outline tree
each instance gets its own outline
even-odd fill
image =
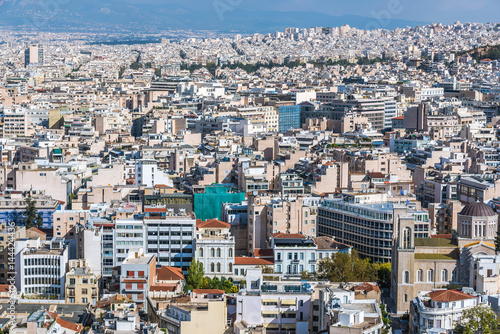
[[[26,229],[28,229],[32,227],[41,228],[43,225],[43,219],[40,212],[37,211],[36,205],[36,201],[35,201],[30,197],[32,196],[28,196],[26,199],[26,203],[27,203],[24,213],[24,222]]]
[[[496,333],[500,328],[500,323],[495,314],[492,310],[490,306],[484,305],[479,305],[465,310],[459,323],[456,324],[455,329],[455,333],[460,334],[477,334]]]
[[[203,288],[204,278],[204,271],[203,264],[195,259],[193,259],[193,260],[188,268],[187,273],[185,289],[185,291],[196,289]]]
[[[335,254],[330,258],[324,258],[319,263],[319,273],[318,275],[320,279],[326,279],[332,282],[371,282],[376,281],[377,277],[376,269],[369,259],[361,259],[358,254],[354,249],[351,253],[339,253]]]
[[[391,264],[389,263],[376,263],[374,265],[377,272],[377,281],[378,285],[384,288],[389,288],[391,283]]]
[[[496,234],[494,245],[495,243],[495,250],[497,254],[500,253],[500,226],[499,226],[497,232],[497,236]]]

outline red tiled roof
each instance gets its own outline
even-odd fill
[[[356,286],[353,287],[352,290],[357,291],[363,291],[367,292],[374,291],[378,293],[380,293],[380,290],[378,286],[370,284],[371,283],[363,283],[363,284]]]
[[[281,233],[282,232],[273,234],[273,237],[276,239],[304,239],[306,238],[305,235],[301,234],[293,234]]]
[[[157,280],[161,281],[170,280],[168,281],[179,280],[183,280],[185,279],[183,275],[182,270],[181,268],[163,266],[157,270]]]
[[[193,292],[197,294],[224,294],[225,292],[225,291],[217,289],[194,289]]]
[[[258,258],[259,257],[263,258],[264,257],[270,257],[274,258],[274,256],[273,249],[254,249],[254,257]]]
[[[47,235],[47,234],[35,227],[32,227],[28,229],[28,231],[32,231],[40,234]]]
[[[249,257],[235,257],[234,260],[234,264],[237,265],[274,265],[273,261],[271,261],[259,258]]]
[[[166,208],[146,208],[145,207],[144,212],[168,212],[168,209]]]
[[[440,290],[438,291],[434,291],[430,293],[429,292],[429,296],[433,301],[442,302],[450,302],[476,298],[472,296],[461,292],[456,290]]]
[[[197,228],[229,228],[232,226],[229,224],[216,219],[212,219],[204,222],[197,222]]]
[[[8,284],[0,284],[0,292],[9,292],[9,289],[10,285]]]
[[[392,118],[392,120],[404,120],[404,115],[402,116],[400,116]]]
[[[76,332],[80,332],[81,331],[83,326],[80,324],[75,324],[68,321],[64,320],[60,318],[56,318],[56,323],[60,325],[62,327]]]

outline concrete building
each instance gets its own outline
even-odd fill
[[[235,239],[229,232],[231,225],[214,219],[198,223],[195,242],[193,249],[195,250],[195,258],[202,263],[205,272],[205,276],[221,278],[224,277],[228,278],[233,275],[235,250]]]
[[[16,256],[16,271],[19,273],[16,278],[16,286],[20,293],[31,296],[56,296],[61,299],[64,295],[65,287],[65,275],[68,262],[68,250],[62,238],[54,238],[45,244],[41,244],[39,239],[35,240],[24,240],[16,241],[16,250],[19,250]]]
[[[146,308],[146,301],[149,289],[154,283],[156,276],[156,254],[144,254],[144,253],[142,248],[134,248],[130,250],[127,258],[123,262],[121,266],[120,283],[120,293],[133,300],[137,304],[139,308]]]
[[[65,286],[65,299],[66,303],[75,304],[89,304],[95,307],[99,297],[99,285],[100,277],[92,272],[90,267],[86,266],[86,260],[82,259],[78,260],[69,260],[68,267],[68,272],[66,273]]]

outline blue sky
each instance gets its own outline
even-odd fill
[[[229,2],[239,3],[240,9],[258,7],[263,9],[280,10],[320,11],[332,15],[337,15],[352,14],[364,16],[370,16],[377,15],[383,11],[389,11],[392,7],[394,18],[422,21],[452,23],[457,20],[465,22],[496,22],[500,21],[500,0],[352,0],[348,1],[344,0],[273,0],[269,1],[257,0],[226,0]],[[204,3],[211,1],[201,0]],[[200,0],[192,1],[189,2],[196,2]]]

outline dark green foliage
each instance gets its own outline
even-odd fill
[[[354,249],[351,254],[341,253],[334,254],[331,258],[325,258],[319,261],[319,273],[318,275],[320,279],[326,279],[332,282],[375,282],[377,279],[377,272],[375,266],[371,263],[369,259],[361,259],[358,254]]]
[[[204,279],[204,271],[202,263],[194,259],[193,260],[188,268],[187,273],[186,280],[185,291],[202,288],[203,287]]]
[[[28,229],[32,227],[41,228],[43,224],[43,219],[41,215],[37,210],[36,206],[36,202],[30,197],[32,196],[28,196],[26,199],[26,203],[27,203],[24,213],[24,223],[26,227],[26,229]]]

